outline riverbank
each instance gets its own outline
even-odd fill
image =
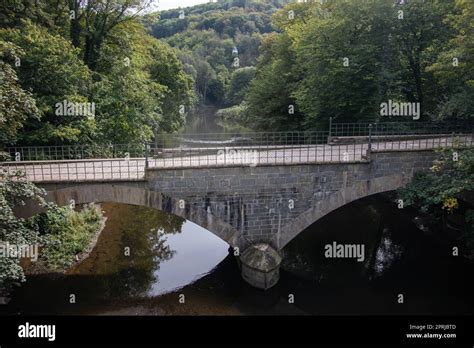
[[[35,216],[31,222],[33,224],[37,224],[42,232],[46,242],[46,246],[39,247],[39,257],[34,263],[31,259],[25,258],[20,260],[20,265],[26,278],[43,275],[47,275],[53,277],[66,274],[87,259],[96,246],[100,236],[106,225],[107,218],[104,216],[100,205],[87,205],[80,211],[69,210],[69,206],[61,208],[57,207],[40,216]],[[0,305],[5,305],[9,303],[10,299],[10,289],[0,288]],[[17,288],[22,287],[22,283],[16,282],[11,285]],[[51,263],[48,257],[50,257],[55,262]],[[52,234],[45,234],[45,230],[51,233]],[[53,244],[53,249],[47,244]],[[62,264],[62,268],[57,266]]]
[[[104,229],[106,225],[107,217],[103,216],[96,231],[92,236],[87,246],[84,250],[79,253],[75,255],[75,259],[73,263],[67,267],[62,269],[51,270],[45,263],[44,261],[39,260],[39,262],[34,263],[30,262],[24,267],[24,271],[26,276],[47,274],[66,274],[79,265],[90,256],[91,253],[96,246],[100,236]],[[97,205],[97,209],[101,209],[101,205]]]

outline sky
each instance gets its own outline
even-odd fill
[[[158,10],[166,10],[180,7],[184,7],[191,6],[204,3],[209,2],[209,0],[154,0],[153,4],[155,9]]]

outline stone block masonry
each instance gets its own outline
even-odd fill
[[[339,163],[244,167],[221,168],[151,169],[147,174],[147,190],[159,192],[184,201],[191,210],[203,210],[239,230],[238,245],[245,249],[250,243],[265,242],[280,250],[300,232],[318,219],[337,208],[354,200],[373,194],[397,189],[409,181],[415,172],[429,170],[436,155],[433,151],[394,151],[392,152],[372,152],[371,161],[366,163]]]

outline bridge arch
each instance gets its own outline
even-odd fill
[[[356,183],[350,186],[347,186],[321,200],[314,202],[311,207],[299,215],[286,225],[282,227],[281,231],[274,238],[273,243],[281,250],[292,240],[297,237],[300,233],[326,215],[339,208],[352,202],[375,194],[397,190],[406,184],[406,175],[402,173],[372,178],[366,181]]]
[[[75,200],[75,204],[100,203],[109,202],[143,206],[156,209],[179,216],[192,222],[206,229],[220,238],[232,246],[238,246],[238,241],[239,231],[215,216],[211,213],[195,207],[191,204],[186,204],[182,210],[179,203],[180,198],[171,196],[157,191],[149,190],[144,182],[126,183],[109,183],[79,183],[75,185],[44,184],[39,186],[44,188],[47,193],[46,197],[48,201],[52,201],[61,206],[69,204],[71,199]],[[38,208],[30,208],[30,213],[36,213]]]

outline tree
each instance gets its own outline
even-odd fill
[[[163,112],[163,118],[159,125],[160,131],[169,132],[177,131],[183,124],[187,113],[193,106],[195,102],[195,96],[193,88],[194,81],[191,76],[185,73],[183,66],[177,57],[175,52],[167,45],[150,38],[151,43],[149,49],[152,60],[149,68],[150,74],[150,78],[154,81],[166,87],[164,94],[164,99],[162,108]]]
[[[0,41],[0,134],[0,145],[9,145],[15,143],[17,139],[18,132],[23,126],[25,122],[29,117],[38,118],[38,110],[36,106],[36,102],[30,92],[23,90],[19,84],[16,72],[8,62],[13,63],[24,54],[23,50],[10,42]]]
[[[179,56],[189,73],[193,74],[196,91],[202,104],[209,103],[219,106],[223,106],[225,102],[225,92],[228,87],[229,75],[236,69],[256,65],[258,54],[258,48],[262,39],[262,34],[273,31],[271,23],[271,14],[279,7],[288,2],[284,0],[265,1],[267,2],[249,0],[243,1],[223,0],[216,3],[211,3],[194,6],[186,9],[184,18],[180,17],[180,10],[172,10],[160,12],[158,21],[155,14],[147,14],[142,20],[153,36],[166,40],[171,46],[180,49]],[[237,57],[238,64],[234,63]],[[151,17],[155,17],[154,22]],[[234,53],[236,48],[238,53]]]
[[[435,62],[439,53],[446,45],[453,33],[451,27],[446,22],[446,15],[454,11],[454,0],[435,0],[431,1],[417,0],[411,0],[395,9],[402,12],[403,19],[399,19],[399,12],[393,21],[393,37],[397,45],[400,63],[401,81],[399,82],[406,100],[420,103],[422,109],[420,113],[428,115],[433,114],[436,110],[438,98],[438,89],[431,71],[427,68]]]
[[[124,22],[132,20],[137,17],[140,12],[150,5],[150,0],[89,0],[81,7],[83,0],[70,0],[72,3],[71,9],[75,10],[78,20],[75,20],[77,27],[74,31],[72,38],[73,42],[77,44],[79,40],[76,33],[83,33],[84,37],[84,61],[91,70],[95,70],[96,63],[99,57],[102,45],[115,27]],[[73,29],[74,23],[71,27]]]
[[[64,33],[68,30],[64,30],[68,20],[67,5],[67,1],[57,0],[14,0],[10,1],[4,1],[0,2],[0,28],[21,28],[25,20],[29,20],[35,24],[59,33]]]
[[[119,25],[111,32],[109,37],[102,46],[102,50],[96,67],[100,80],[94,84],[93,99],[97,106],[97,119],[99,131],[101,138],[114,142],[141,142],[151,140],[154,131],[175,131],[183,124],[185,114],[194,104],[193,83],[192,78],[184,72],[184,67],[177,57],[173,49],[146,34],[142,25],[134,20]]]
[[[391,59],[394,51],[393,42],[390,38],[390,25],[394,12],[391,1],[360,1],[344,0],[336,2],[329,2],[324,5],[314,4],[315,12],[307,21],[306,29],[301,30],[301,25],[291,24],[288,28],[295,44],[296,58],[302,80],[297,85],[293,94],[299,107],[305,115],[304,123],[306,128],[315,128],[319,124],[326,124],[331,116],[339,121],[352,121],[367,118],[374,119],[379,113],[380,103],[388,98],[398,99],[399,95],[394,79],[392,66],[395,60]]]
[[[20,86],[25,90],[31,91],[39,111],[41,119],[29,118],[25,124],[24,131],[19,139],[22,144],[61,144],[82,141],[86,141],[91,138],[94,130],[94,121],[84,116],[75,117],[60,115],[56,115],[56,104],[65,100],[72,103],[81,102],[89,102],[87,97],[90,79],[90,72],[78,57],[79,50],[73,47],[69,42],[60,36],[51,34],[44,28],[27,21],[23,23],[23,29],[0,29],[0,39],[14,44],[21,48],[24,53],[22,57],[18,57],[19,66],[15,66]]]
[[[100,81],[94,84],[93,99],[96,103],[98,129],[104,140],[113,143],[123,144],[150,141],[153,135],[153,129],[158,125],[162,118],[162,111],[161,107],[165,88],[157,83],[149,80],[146,73],[133,66],[125,66],[122,61],[117,61],[108,75],[102,77]]]
[[[458,0],[456,2],[457,13],[447,15],[448,21],[455,31],[455,34],[448,44],[444,44],[437,60],[427,70],[434,73],[438,88],[442,90],[438,110],[436,110],[436,117],[450,119],[472,119],[474,112],[474,5],[473,1]]]
[[[249,85],[251,81],[254,77],[256,71],[255,67],[245,67],[236,70],[231,74],[229,88],[228,88],[226,100],[229,105],[235,105],[240,104],[243,100],[247,91]]]
[[[302,115],[291,93],[299,79],[292,69],[295,67],[295,56],[291,46],[290,39],[285,35],[272,35],[264,39],[262,46],[262,55],[258,64],[255,78],[251,82],[245,99],[248,105],[248,122],[257,129],[264,129],[273,131],[301,129]]]
[[[431,1],[413,0],[403,4],[396,4],[391,0],[341,0],[322,3],[318,1],[290,4],[275,13],[272,20],[279,33],[271,41],[275,48],[285,41],[287,47],[279,50],[266,49],[269,45],[265,41],[257,69],[255,87],[249,90],[249,118],[257,121],[262,112],[259,108],[259,100],[271,100],[275,106],[267,116],[276,119],[274,125],[284,127],[285,114],[284,103],[291,103],[301,115],[299,124],[306,129],[325,127],[330,116],[340,121],[374,120],[380,117],[380,104],[388,101],[420,103],[422,118],[427,119],[436,112],[438,105],[447,97],[439,94],[440,88],[430,67],[437,59],[439,53],[453,34],[453,30],[446,19],[456,12],[452,0],[444,1],[435,0]],[[464,87],[452,100],[460,108],[462,100],[468,99],[469,89]],[[279,79],[278,83],[272,84],[272,79]],[[287,85],[286,91],[281,88],[281,84]],[[445,88],[448,95],[454,90]],[[266,116],[262,126],[269,120]]]

